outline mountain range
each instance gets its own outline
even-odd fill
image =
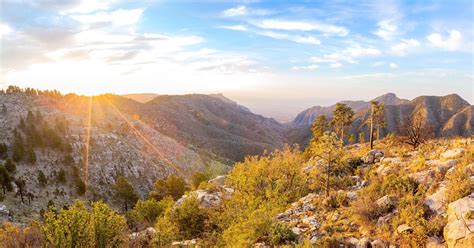
[[[178,174],[188,178],[196,171],[203,171],[211,175],[223,174],[237,161],[242,161],[245,156],[264,153],[283,147],[285,143],[297,143],[304,147],[311,137],[310,127],[313,119],[321,113],[331,118],[334,105],[327,107],[316,106],[303,111],[291,123],[279,123],[273,119],[252,113],[249,109],[220,94],[214,95],[194,94],[186,95],[120,96],[111,94],[92,97],[73,95],[17,93],[0,93],[0,106],[4,105],[6,111],[0,114],[0,125],[4,131],[0,133],[0,143],[5,143],[10,153],[13,149],[16,135],[21,128],[22,119],[27,121],[29,112],[40,114],[50,128],[58,125],[58,119],[67,124],[67,129],[62,134],[64,143],[71,144],[70,159],[65,159],[68,155],[63,151],[43,147],[33,148],[36,155],[35,167],[23,160],[17,162],[16,178],[24,178],[33,194],[39,199],[48,199],[53,192],[57,202],[68,202],[78,197],[74,192],[74,171],[78,171],[86,180],[88,186],[87,197],[98,195],[103,199],[113,204],[112,194],[115,178],[120,175],[125,176],[133,185],[139,196],[145,196],[153,186],[154,181],[172,174]],[[374,99],[384,103],[387,126],[383,134],[391,133],[406,116],[419,115],[434,127],[437,136],[469,136],[474,134],[473,106],[455,94],[443,96],[421,96],[411,100],[401,99],[390,93]],[[363,124],[368,116],[369,102],[361,101],[345,101],[356,113],[350,133],[369,132]],[[37,174],[39,170],[50,180],[55,181],[60,172],[65,170],[67,181],[63,184],[54,184],[46,187],[39,185]],[[35,201],[31,207],[36,214],[47,202]],[[17,206],[18,202],[17,198],[7,198],[6,205]],[[22,131],[26,141],[27,131]],[[25,125],[37,125],[33,122]]]

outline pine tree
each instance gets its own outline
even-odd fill
[[[7,109],[5,105],[6,104],[2,104],[2,114],[6,114],[7,113]]]
[[[11,186],[12,178],[8,172],[8,171],[5,166],[1,165],[0,166],[0,183],[2,187],[3,193],[4,195],[6,192],[7,191],[11,191],[12,189],[12,184]]]
[[[324,132],[328,131],[330,127],[329,125],[329,121],[325,115],[319,115],[315,120],[311,128],[313,136],[311,143],[316,142],[317,142],[320,137],[323,136]]]
[[[42,173],[44,172],[40,170],[39,169],[37,178],[39,183],[42,187],[43,187],[47,185],[47,179],[44,173]]]
[[[116,197],[121,200],[123,201],[125,211],[128,211],[128,207],[130,203],[131,204],[134,205],[138,199],[138,197],[135,192],[132,186],[127,180],[126,178],[122,176],[118,176],[114,187],[116,192]]]
[[[344,132],[346,128],[352,124],[354,113],[350,107],[343,103],[337,103],[336,106],[335,110],[333,111],[334,119],[333,118],[332,123],[335,127],[335,131],[336,130],[339,136],[341,141],[344,142]]]
[[[20,194],[21,202],[24,203],[24,197],[26,194],[26,183],[24,179],[23,178],[19,178],[14,181],[14,182],[18,189],[18,193]]]
[[[7,155],[8,150],[7,145],[3,142],[1,143],[0,144],[0,158],[5,158],[8,154]]]
[[[16,166],[14,162],[9,158],[8,158],[5,163],[5,167],[9,174],[10,173],[14,173],[16,170]]]
[[[334,167],[341,164],[341,160],[344,154],[343,145],[342,141],[338,140],[336,134],[332,132],[325,132],[323,136],[320,138],[319,142],[311,147],[312,151],[315,156],[323,161],[326,165],[326,183],[325,188],[326,196],[329,196],[331,185],[330,186],[331,176],[333,173]]]
[[[27,149],[27,162],[31,164],[35,164],[37,160],[36,154],[34,150],[30,145]]]
[[[13,146],[13,153],[12,157],[13,161],[18,162],[23,159],[25,152],[24,143],[22,135],[18,132],[15,132],[15,138]]]

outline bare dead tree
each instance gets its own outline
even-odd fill
[[[422,117],[418,115],[411,117],[409,116],[402,121],[399,125],[397,129],[397,139],[402,143],[410,145],[415,149],[419,146],[424,143],[434,135],[432,126],[430,124],[424,123]]]

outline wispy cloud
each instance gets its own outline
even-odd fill
[[[111,12],[97,12],[92,14],[76,15],[72,15],[71,18],[81,23],[86,24],[110,24],[114,25],[119,26],[131,25],[137,23],[141,17],[144,9],[131,9],[127,10],[119,9]]]
[[[357,59],[365,57],[378,56],[382,53],[377,49],[369,47],[364,47],[356,46],[354,47],[348,48],[338,52],[327,54],[322,55],[324,56],[317,56],[311,57],[311,61],[315,63],[327,63],[338,64],[344,62],[353,64],[358,62]],[[339,65],[334,67],[340,67]]]
[[[260,32],[256,32],[256,34],[273,38],[273,39],[284,40],[288,40],[299,43],[305,44],[318,45],[321,43],[320,40],[312,36],[291,35],[289,34],[277,32],[269,31],[262,31]]]
[[[294,66],[290,69],[295,70],[314,70],[320,67],[319,65],[315,64],[310,64],[312,65],[304,66]]]
[[[323,23],[304,21],[293,21],[273,19],[264,19],[266,20],[251,21],[250,23],[260,28],[265,29],[281,30],[290,31],[318,31],[322,33],[342,36],[346,36],[349,32],[346,28],[338,26]]]
[[[242,31],[246,31],[248,30],[246,26],[242,25],[230,25],[226,26],[220,26],[219,28],[227,29],[229,30]]]
[[[414,39],[409,39],[407,40],[403,40],[399,43],[391,47],[391,53],[398,56],[403,56],[405,55],[412,50],[420,45],[420,43],[418,40]]]
[[[275,12],[268,10],[264,9],[252,8],[248,8],[248,7],[244,5],[240,5],[232,8],[227,9],[221,12],[221,17],[231,17],[252,16],[265,16],[273,14]]]

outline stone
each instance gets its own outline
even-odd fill
[[[350,237],[350,238],[346,240],[346,244],[350,245],[351,246],[357,246],[359,242],[359,239],[358,239],[354,237]]]
[[[413,231],[412,227],[410,227],[410,226],[406,224],[401,224],[403,225],[399,225],[397,228],[397,232],[401,234],[406,232],[410,232]]]
[[[454,149],[448,150],[441,154],[441,157],[445,159],[454,159],[459,158],[463,156],[465,152],[465,149],[461,148],[456,148]]]
[[[431,184],[434,180],[436,176],[436,174],[434,170],[433,169],[430,169],[410,174],[408,176],[414,180],[421,184]]]
[[[428,248],[445,248],[447,247],[442,238],[436,237],[429,237],[427,240],[425,247]]]
[[[353,200],[357,199],[357,192],[353,191],[348,191],[346,194],[347,198],[349,198],[349,200]]]
[[[448,247],[474,247],[474,218],[472,217],[474,214],[474,192],[470,195],[453,202],[448,205],[447,213],[447,217],[448,221],[445,227],[443,232],[446,243]]]
[[[218,176],[208,181],[208,184],[212,184],[220,186],[224,186],[225,185],[226,177],[227,176],[220,175],[222,176]]]
[[[310,239],[311,244],[316,244],[317,240],[317,238],[318,237],[314,236]]]
[[[358,248],[366,248],[370,247],[371,243],[370,243],[369,239],[364,237],[365,238],[361,238],[356,246]]]
[[[385,242],[384,242],[381,240],[375,240],[371,242],[371,244],[372,248],[385,248],[386,246]]]
[[[392,213],[388,213],[390,214],[387,214],[378,218],[377,223],[377,227],[379,227],[379,228],[383,226],[384,225],[389,224],[390,219],[391,219],[393,214]]]
[[[301,229],[297,227],[293,227],[291,230],[294,234],[298,236],[301,235]]]
[[[0,215],[7,216],[11,213],[9,211],[8,209],[5,205],[0,205]]]
[[[378,162],[383,158],[384,154],[381,150],[372,150],[368,152],[361,158],[364,163],[367,164],[372,164]]]
[[[387,195],[385,195],[377,200],[376,203],[378,206],[380,208],[386,211],[387,210],[391,208],[394,204],[394,203],[391,197]]]
[[[431,210],[437,214],[442,214],[446,212],[445,207],[446,198],[447,194],[446,183],[444,180],[443,182],[441,182],[438,188],[435,193],[426,197],[425,201],[425,205],[429,207]]]

